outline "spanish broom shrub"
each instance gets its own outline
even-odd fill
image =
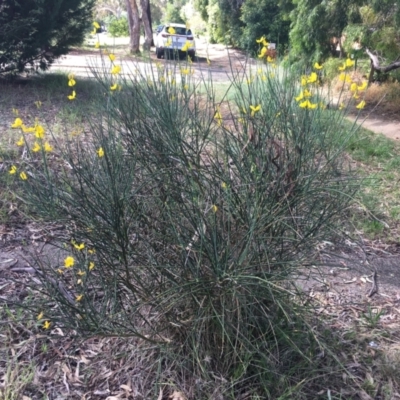
[[[316,247],[324,240],[330,239],[343,218],[357,186],[343,155],[343,149],[352,134],[342,125],[343,114],[327,109],[313,75],[303,78],[307,89],[300,86],[299,77],[262,64],[248,72],[232,74],[233,101],[216,98],[211,73],[202,71],[195,80],[193,64],[183,62],[151,65],[145,71],[139,67],[122,75],[113,55],[109,71],[106,60],[104,70],[92,69],[105,94],[103,112],[79,135],[56,137],[48,133],[40,135],[36,124],[33,140],[27,132],[23,139],[28,157],[13,172],[19,178],[25,194],[25,200],[33,212],[45,220],[62,222],[67,229],[53,241],[60,251],[36,260],[41,296],[35,296],[35,309],[40,310],[44,328],[61,327],[79,335],[133,336],[150,343],[157,351],[162,379],[178,386],[187,375],[193,378],[190,391],[194,398],[240,398],[277,398],[302,378],[303,363],[311,363],[320,348],[319,340],[309,325],[308,312],[294,281],[317,262]],[[72,92],[70,101],[79,101],[79,93]]]

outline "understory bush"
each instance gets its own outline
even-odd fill
[[[163,381],[176,388],[186,379],[192,398],[277,398],[301,382],[304,365],[311,364],[322,346],[310,325],[307,308],[294,280],[307,274],[310,266],[318,262],[316,250],[321,241],[330,239],[345,213],[358,185],[341,154],[352,133],[344,128],[342,112],[327,109],[313,75],[306,77],[307,93],[301,87],[297,76],[291,76],[270,64],[254,66],[241,74],[233,73],[231,90],[235,91],[234,102],[216,98],[211,73],[195,71],[189,62],[150,65],[145,71],[139,66],[128,74],[118,75],[120,67],[110,55],[113,65],[103,71],[94,69],[93,73],[106,94],[103,113],[84,132],[59,138],[43,132],[36,123],[34,144],[28,133],[24,133],[25,159],[10,168],[20,181],[27,204],[37,217],[65,224],[66,229],[53,241],[60,251],[38,259],[36,267],[41,284],[33,289],[31,299],[46,328],[59,327],[79,335],[135,336],[153,346],[156,352]],[[71,101],[79,101],[79,92],[70,96]],[[298,103],[299,91],[307,100]],[[15,128],[23,122],[15,120]]]

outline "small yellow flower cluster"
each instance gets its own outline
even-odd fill
[[[91,33],[92,35],[96,35],[97,34],[97,30],[100,29],[100,26],[98,22],[95,21],[92,23],[93,27],[94,27],[92,32]],[[100,42],[98,41],[96,42],[94,47],[97,49],[98,48],[100,48]]]
[[[300,108],[307,109],[315,109],[319,107],[325,110],[326,106],[324,104],[320,104],[311,102],[310,100],[313,96],[312,89],[311,89],[313,85],[318,83],[319,77],[317,72],[313,71],[309,75],[305,75],[301,76],[301,84],[304,88],[299,94],[299,95],[294,98],[298,104]],[[318,71],[324,67],[317,62],[312,66]]]
[[[116,64],[113,62],[117,59],[116,58],[115,54],[111,53],[108,53],[108,56],[111,62],[111,72],[110,70],[111,75],[116,76],[121,73],[122,67],[121,69],[121,65]],[[122,86],[115,81],[114,82],[111,86],[110,84],[110,90],[112,91],[121,90],[122,88]]]
[[[76,84],[76,82],[74,78],[74,74],[70,73],[68,76],[68,86],[70,87],[74,87]],[[76,91],[74,90],[73,89],[71,94],[67,96],[69,100],[75,100],[76,96]]]
[[[50,328],[51,324],[52,323],[48,320],[46,318],[43,322],[43,329],[47,330],[48,329]],[[44,313],[42,312],[40,312],[37,317],[37,319],[39,322],[43,320],[44,318]]]
[[[95,21],[92,23],[93,27],[94,27],[92,32],[90,33],[93,35],[95,35],[96,34],[98,29],[100,29],[100,26],[98,22]]]
[[[187,52],[192,46],[193,48],[193,43],[188,41],[186,41],[184,45],[184,47],[183,45],[181,49],[183,52]]]
[[[354,99],[360,99],[360,92],[367,90],[368,83],[365,81],[360,84],[356,82],[352,81],[351,77],[346,71],[347,69],[352,67],[355,65],[355,61],[349,58],[348,57],[338,69],[341,72],[339,76],[339,80],[349,85],[349,89],[353,94]],[[356,108],[361,110],[365,107],[366,103],[363,99],[356,107]],[[344,107],[339,106],[339,109],[342,109]]]
[[[268,41],[266,40],[264,36],[260,37],[262,38],[256,39],[256,42],[263,46],[262,47],[259,54],[258,53],[258,58],[263,59],[264,59],[269,63],[271,63],[273,67],[276,67],[275,62],[276,52],[274,49],[270,49]]]
[[[34,133],[35,138],[36,138],[30,150],[35,153],[40,151],[45,152],[49,152],[53,151],[53,148],[48,141],[44,141],[45,134],[45,130],[43,126],[36,120],[34,126],[26,126],[21,118],[17,117],[11,125],[11,128],[16,129],[20,129],[23,135],[14,143],[18,146],[28,145],[27,134]],[[28,180],[27,172],[21,171],[19,175],[22,180]],[[12,165],[9,171],[10,174],[15,175],[17,172],[17,167],[14,165]],[[18,115],[18,110],[13,110],[14,114]],[[41,107],[41,102],[34,102],[36,105],[39,103]]]
[[[95,253],[95,249],[87,249],[84,243],[78,243],[71,239],[72,249],[80,252],[86,249],[84,253],[86,256],[86,261],[85,263],[86,267],[82,269],[80,268],[74,272],[76,279],[76,284],[84,287],[85,282],[85,278],[88,272],[92,271],[95,267],[94,261],[88,259],[88,255],[92,255]],[[76,260],[73,255],[68,255],[64,260],[63,266],[59,267],[57,271],[60,275],[64,274],[68,270],[73,270],[73,268],[76,264]],[[80,302],[83,299],[84,295],[82,293],[76,295],[75,300],[76,302]]]

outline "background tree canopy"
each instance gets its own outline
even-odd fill
[[[27,69],[35,70],[39,68],[44,70],[58,57],[67,53],[70,47],[82,43],[85,30],[90,29],[92,20],[92,10],[95,0],[0,0],[0,73],[11,72],[20,72]]]

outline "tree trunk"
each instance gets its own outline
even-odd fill
[[[371,63],[371,68],[369,76],[369,83],[373,82],[372,81],[374,72],[377,71],[378,74],[382,73],[386,73],[396,69],[400,68],[400,56],[393,62],[387,66],[383,67],[380,64],[379,57],[374,54],[367,48],[366,47],[366,52],[370,59]]]
[[[142,21],[144,29],[145,35],[145,41],[143,45],[143,49],[149,51],[153,42],[153,34],[151,24],[151,19],[149,5],[150,5],[149,0],[140,0],[142,11]]]
[[[128,17],[130,37],[130,52],[133,54],[140,52],[139,45],[140,47],[140,23],[139,12],[136,0],[126,0],[127,6]]]

